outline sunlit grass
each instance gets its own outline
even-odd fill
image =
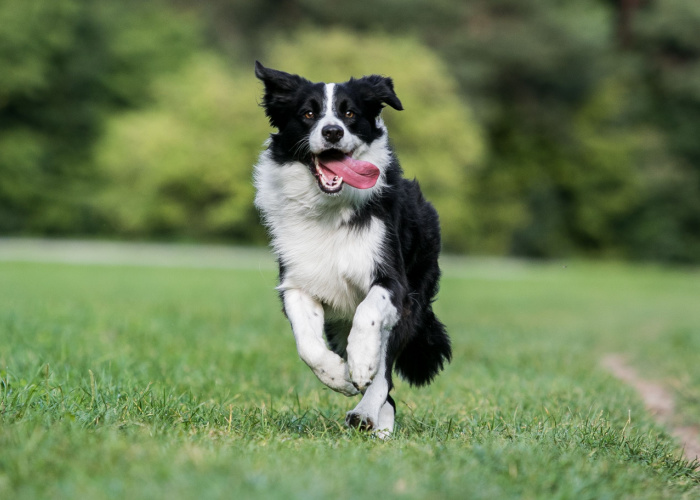
[[[682,456],[679,448],[649,416],[634,393],[599,368],[599,357],[608,352],[625,353],[646,375],[667,382],[689,406],[700,385],[695,346],[700,342],[700,274],[696,271],[591,263],[528,264],[511,261],[444,259],[445,277],[436,307],[454,339],[454,361],[429,389],[414,389],[399,380],[394,393],[399,411],[395,436],[386,443],[342,426],[343,415],[355,402],[323,388],[298,357],[275,291],[276,274],[267,267],[246,270],[87,266],[0,262],[0,497],[89,498],[323,498],[396,497],[423,498],[690,498],[700,494],[700,476]]]

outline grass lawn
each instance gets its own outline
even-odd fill
[[[700,270],[601,263],[532,264],[501,260],[443,259],[445,273],[436,309],[448,328],[454,344],[454,361],[430,388],[415,389],[398,380],[394,395],[399,410],[395,435],[386,443],[342,426],[344,413],[356,403],[323,387],[297,356],[291,332],[275,293],[276,272],[262,252],[259,269],[248,260],[242,269],[0,262],[0,498],[235,498],[562,498],[581,499],[700,498],[700,471],[682,457],[678,444],[647,414],[638,395],[599,367],[602,355],[621,352],[646,377],[662,381],[676,392],[679,424],[700,425]]]

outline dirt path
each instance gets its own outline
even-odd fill
[[[646,380],[640,377],[637,371],[626,362],[623,356],[615,354],[604,356],[601,364],[616,377],[636,389],[643,400],[646,407],[659,423],[667,427],[671,432],[682,444],[684,448],[685,455],[689,460],[700,459],[700,428],[691,426],[681,427],[674,425],[675,417],[675,403],[671,392],[665,387],[657,382]]]

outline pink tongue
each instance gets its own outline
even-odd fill
[[[376,183],[380,173],[379,169],[371,163],[364,161],[354,159],[348,156],[338,159],[319,160],[319,165],[324,168],[331,171],[336,175],[343,178],[343,181],[352,186],[359,189],[367,189],[373,187]]]

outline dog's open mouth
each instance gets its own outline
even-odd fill
[[[380,172],[376,166],[369,162],[355,159],[338,150],[328,150],[313,156],[314,174],[318,181],[320,189],[329,194],[339,193],[345,183],[359,189],[367,189],[373,187],[377,182]]]

